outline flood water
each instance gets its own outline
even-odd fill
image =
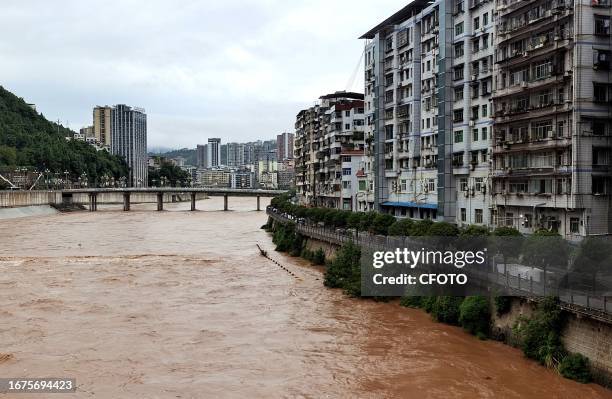
[[[396,305],[345,298],[340,291],[323,288],[321,272],[300,260],[274,252],[270,237],[259,227],[266,222],[265,212],[255,212],[255,198],[230,198],[230,212],[224,212],[221,197],[197,202],[200,212],[187,212],[188,204],[169,204],[163,213],[152,211],[156,205],[135,205],[129,214],[115,209],[0,221],[0,377],[76,377],[77,394],[53,394],[52,398],[265,398],[288,397],[319,398],[611,398],[612,393],[594,384],[584,385],[569,381],[523,357],[520,351],[493,341],[481,341],[457,328],[431,321],[428,314]],[[298,277],[293,276],[258,254],[257,242]],[[40,398],[45,396],[21,394],[17,398]]]

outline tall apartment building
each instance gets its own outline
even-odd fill
[[[104,146],[111,146],[112,116],[113,107],[107,106],[96,106],[93,110],[93,132],[97,142]]]
[[[281,162],[289,159],[293,159],[294,155],[293,153],[294,143],[294,134],[285,132],[277,136],[277,149],[278,161]]]
[[[207,167],[208,162],[207,151],[207,145],[197,145],[196,151],[197,161],[197,167],[199,168],[203,168]]]
[[[609,234],[612,230],[610,191],[610,163],[612,107],[612,81],[610,71],[611,38],[610,25],[610,1],[565,0],[521,2],[506,0],[497,3],[496,77],[497,85],[494,95],[495,115],[493,190],[492,195],[493,217],[500,224],[510,225],[528,231],[541,227],[552,229],[566,236]]]
[[[209,138],[207,148],[207,162],[206,167],[213,168],[221,166],[221,138]]]
[[[147,131],[147,117],[144,109],[138,108],[133,108],[123,104],[119,104],[112,109],[111,128],[111,150],[112,154],[121,156],[125,159],[130,169],[128,183],[134,187],[146,187],[148,183]]]
[[[350,167],[344,168],[342,155],[343,151],[364,150],[364,112],[363,93],[337,92],[333,94],[321,96],[319,104],[299,112],[296,118],[295,154],[295,170],[297,191],[302,202],[306,204],[344,209],[351,209],[354,196],[350,183],[345,183],[354,172]]]
[[[493,49],[493,2],[473,1],[469,4],[452,0],[424,1],[416,0],[362,36],[366,40],[366,135],[373,141],[371,173],[374,177],[374,196],[375,208],[395,215],[416,218],[428,218],[466,224],[489,224],[487,188],[490,176],[489,152],[491,136],[491,108]]]
[[[373,176],[374,200],[376,209],[400,216],[435,219],[458,223],[516,227],[527,233],[540,228],[553,229],[566,236],[610,233],[612,222],[610,214],[610,127],[612,90],[610,70],[610,2],[602,0],[500,0],[494,1],[416,0],[365,34],[366,44],[366,138],[371,140],[372,166],[364,174]]]
[[[246,165],[245,158],[245,144],[241,143],[228,143],[225,148],[226,148],[226,156],[227,160],[225,165],[229,167],[238,168]]]

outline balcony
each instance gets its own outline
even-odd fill
[[[540,140],[536,139],[529,139],[513,141],[497,141],[493,150],[493,154],[505,154],[515,152],[537,151],[551,149],[568,147],[572,145],[572,139],[568,137],[556,137],[554,138],[549,138]]]

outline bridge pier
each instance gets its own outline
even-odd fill
[[[228,196],[226,193],[224,196],[224,211],[228,211]]]
[[[196,193],[191,193],[191,211],[196,211]]]
[[[163,211],[163,193],[159,192],[158,194],[157,192],[157,211]]]
[[[258,194],[257,199],[257,211],[261,211],[260,201],[260,197]]]
[[[89,211],[92,212],[97,211],[97,193],[90,193],[89,196]]]
[[[130,211],[130,193],[127,193],[127,192],[123,194],[123,210],[126,211]]]

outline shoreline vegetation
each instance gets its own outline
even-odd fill
[[[461,229],[449,223],[428,220],[418,221],[407,219],[396,220],[392,215],[371,212],[361,213],[324,208],[308,208],[294,205],[289,201],[292,195],[287,193],[273,199],[270,206],[293,216],[339,228],[348,227],[377,234],[399,236],[474,236],[491,234],[501,236],[521,236],[517,230],[506,227],[498,228],[491,233],[483,226],[470,226]],[[555,370],[564,377],[583,383],[593,382],[588,358],[580,354],[567,352],[563,346],[560,333],[565,323],[564,315],[555,297],[546,297],[539,303],[532,317],[519,316],[512,328],[513,341],[507,343],[522,350],[525,356],[538,362],[542,365]],[[332,259],[326,259],[324,251],[320,248],[314,252],[306,248],[306,238],[296,232],[294,223],[285,224],[273,223],[270,219],[262,228],[271,233],[276,251],[303,258],[314,264],[325,266],[324,283],[325,287],[342,289],[346,295],[356,298],[388,301],[395,298],[361,298],[361,269],[360,265],[361,249],[350,241],[338,249]],[[415,296],[406,296],[400,299],[400,306],[421,309],[430,314],[436,321],[460,327],[480,339],[503,339],[492,332],[493,317],[508,314],[512,305],[512,297],[497,296],[493,297],[477,296],[464,297],[442,296],[419,297]],[[542,235],[553,234],[543,230]]]

